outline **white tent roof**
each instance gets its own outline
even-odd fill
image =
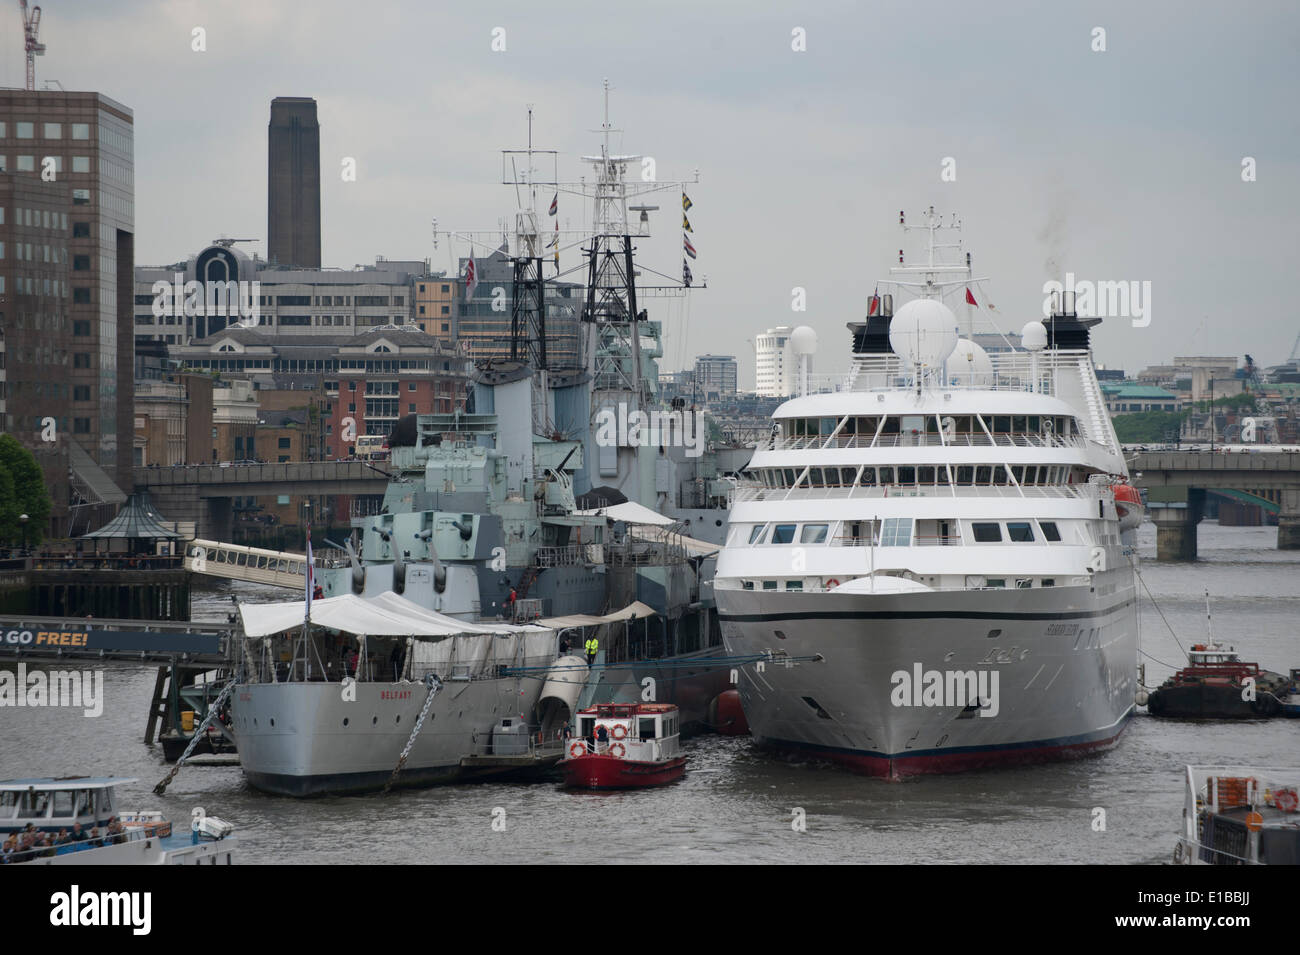
[[[644,524],[666,526],[676,522],[641,504],[631,501],[620,504],[585,510],[575,511],[574,514],[581,516],[603,516],[616,521],[620,521],[632,524]]]
[[[493,633],[516,632],[531,629],[504,624],[476,625],[425,609],[392,592],[373,598],[365,598],[350,594],[312,600],[310,623],[351,634],[369,636],[413,636],[442,637],[468,633]],[[304,624],[305,601],[289,601],[269,604],[241,604],[239,608],[245,635],[250,638],[263,637],[293,629]]]
[[[662,528],[637,526],[628,531],[633,538],[663,543],[680,544],[691,557],[706,557],[721,551],[721,546],[710,542],[678,534],[673,534]]]
[[[607,623],[626,620],[632,617],[643,618],[656,616],[657,612],[650,606],[640,601],[636,601],[620,610],[602,616],[579,614],[540,619],[537,623],[552,629],[595,626]]]

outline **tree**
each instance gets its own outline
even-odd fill
[[[34,547],[43,540],[52,505],[51,499],[42,471],[33,454],[12,436],[0,434],[0,471],[6,476],[0,479],[0,536],[15,543],[22,543],[24,530],[19,519],[21,514],[27,514],[26,530],[27,542]],[[8,524],[11,513],[16,532]]]

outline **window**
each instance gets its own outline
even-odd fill
[[[74,353],[73,360],[74,358],[73,367],[79,369],[87,369],[91,368],[91,353]]]
[[[1034,542],[1034,537],[1031,522],[1008,522],[1007,527],[1008,537],[1011,542]]]
[[[19,171],[35,171],[35,160],[34,156],[28,155],[20,155],[16,157],[16,169]]]
[[[1062,538],[1055,522],[1040,522],[1040,528],[1045,539],[1050,542],[1059,542]]]
[[[807,524],[802,527],[800,538],[800,543],[811,544],[820,544],[825,542],[827,536],[828,528],[828,524]]]
[[[1055,578],[1043,578],[1041,581],[1041,587],[1047,588],[1055,586]]]
[[[348,382],[348,391],[357,391],[357,384],[355,380],[353,380]]]
[[[910,546],[912,518],[889,518],[884,521],[880,542],[881,546]]]
[[[21,139],[32,139],[34,135],[34,124],[31,122],[15,122],[16,132],[16,138]]]
[[[752,591],[754,587],[753,581],[745,580],[747,581],[742,581],[742,590]]]
[[[775,544],[788,544],[793,542],[796,528],[796,524],[778,524],[773,527],[770,543]]]
[[[90,387],[85,385],[74,386],[74,401],[90,401]]]
[[[45,139],[62,139],[62,124],[47,122],[43,124],[43,135]]]
[[[74,221],[73,226],[73,238],[88,238],[90,235],[90,226],[88,222],[78,222]]]
[[[788,591],[802,591],[802,580],[787,580],[784,588]]]
[[[986,587],[997,589],[1005,588],[1006,582],[1004,578],[989,578],[986,582]]]
[[[74,156],[72,159],[72,173],[88,173],[91,171],[90,166],[90,161],[89,157],[81,156]]]
[[[770,590],[773,591],[777,589],[777,581],[773,580],[765,580],[763,583],[763,590],[768,591]]]
[[[1001,542],[1001,536],[1000,525],[996,523],[977,523],[972,523],[972,530],[975,541],[979,543],[996,542]]]
[[[91,304],[91,289],[88,287],[73,287],[73,300],[75,304]]]
[[[758,543],[762,537],[766,526],[765,524],[758,524],[753,527],[750,534],[748,543],[752,545]]]
[[[416,403],[408,403],[408,413],[416,413]]]
[[[70,124],[71,136],[72,140],[89,140],[89,124],[81,123]]]
[[[89,337],[91,333],[91,322],[84,320],[77,320],[73,322],[73,334],[77,337]],[[89,364],[85,367],[90,367]]]
[[[90,269],[90,257],[85,255],[75,255],[73,262],[73,271],[84,271]]]
[[[416,392],[417,386],[415,382],[408,382],[408,392]]]
[[[90,190],[86,189],[73,189],[73,199],[74,205],[88,205],[90,202]]]
[[[86,434],[90,433],[90,418],[73,418],[74,429],[74,433],[79,434]]]

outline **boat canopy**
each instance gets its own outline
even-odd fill
[[[678,523],[639,503],[628,501],[622,503],[599,508],[575,511],[573,513],[578,516],[603,516],[610,520],[639,525],[651,525],[666,526]]]
[[[57,791],[92,789],[104,789],[137,782],[137,778],[115,777],[74,777],[56,778],[47,777],[43,778],[17,779],[0,781],[0,792]]]
[[[546,629],[538,626],[523,627],[506,624],[473,624],[426,609],[392,592],[366,599],[353,594],[312,600],[310,623],[327,628],[361,636],[406,636],[443,637],[472,633],[514,633]],[[291,630],[304,624],[305,600],[262,604],[239,604],[245,638],[259,638]]]
[[[537,623],[552,629],[598,626],[603,624],[636,618],[641,619],[656,616],[657,612],[650,606],[640,601],[636,601],[622,609],[602,616],[582,614],[577,614],[541,619]]]

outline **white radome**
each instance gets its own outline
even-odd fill
[[[953,353],[958,341],[956,318],[952,310],[936,299],[915,299],[904,304],[895,314],[890,326],[890,347],[907,364],[936,369]]]
[[[814,329],[809,326],[803,325],[792,330],[790,337],[790,346],[793,353],[797,355],[810,355],[816,352],[818,341],[818,336]]]
[[[1039,321],[1030,321],[1024,325],[1021,335],[1021,346],[1029,351],[1039,351],[1045,348],[1048,342],[1046,329],[1043,323]]]
[[[948,377],[952,383],[972,387],[991,387],[994,381],[994,371],[992,362],[986,350],[978,344],[967,339],[959,339],[952,353],[947,360],[946,369]]]

